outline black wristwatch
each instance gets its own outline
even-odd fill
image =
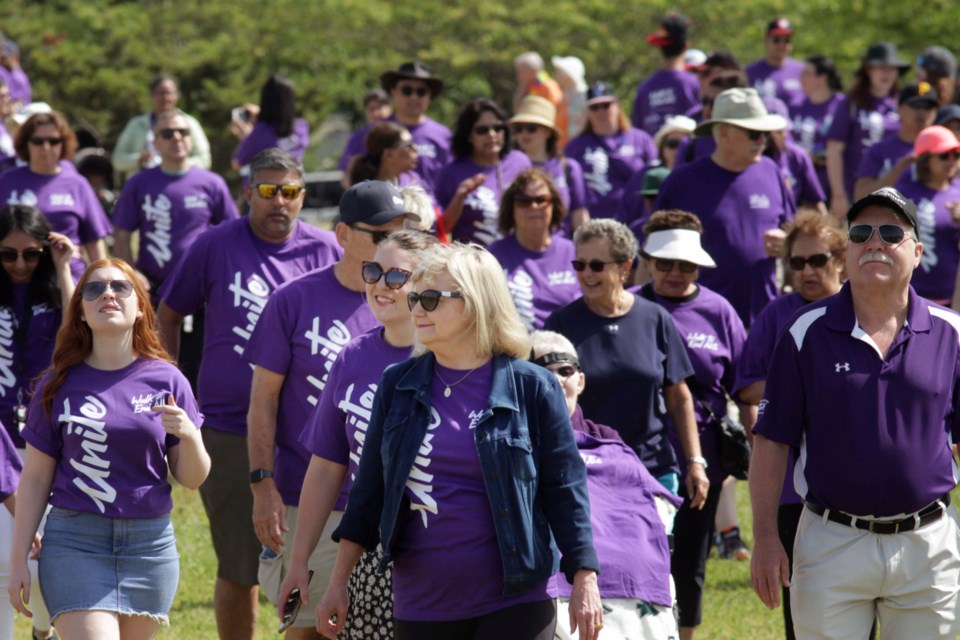
[[[253,484],[257,483],[267,478],[273,478],[274,476],[273,472],[265,469],[260,468],[250,472],[250,483]]]

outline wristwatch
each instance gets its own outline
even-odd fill
[[[702,465],[703,468],[706,469],[708,468],[708,464],[706,459],[701,456],[692,456],[688,458],[688,469],[691,464],[696,463]]]
[[[257,483],[267,478],[273,478],[274,476],[273,472],[265,469],[260,468],[250,472],[250,483],[253,484]]]

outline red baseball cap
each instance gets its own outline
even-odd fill
[[[786,18],[781,17],[774,20],[769,23],[766,32],[768,36],[782,35],[787,36],[792,36],[794,32],[790,23]]]

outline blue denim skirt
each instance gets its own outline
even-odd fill
[[[168,614],[176,592],[179,576],[179,557],[169,514],[159,518],[137,519],[117,519],[53,507],[48,516],[39,559],[39,585],[52,620],[64,612],[87,610],[108,611],[123,615],[145,615],[164,625],[168,623]]]

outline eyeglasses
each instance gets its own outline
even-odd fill
[[[0,250],[0,262],[11,264],[16,262],[21,255],[25,263],[32,264],[39,262],[44,252],[42,248],[28,248],[21,252],[13,248],[4,248]]]
[[[406,149],[415,147],[415,142],[411,139],[406,140],[402,140],[396,144],[393,148],[396,149]]]
[[[807,257],[795,256],[789,258],[788,263],[792,271],[802,271],[808,263],[813,268],[820,268],[824,267],[832,256],[831,252],[811,255]]]
[[[768,136],[768,132],[745,129],[741,127],[736,127],[745,132],[749,140],[755,142],[760,140]]]
[[[301,186],[292,184],[281,185],[270,183],[257,183],[255,187],[260,196],[265,199],[270,200],[276,197],[278,191],[284,200],[293,200],[297,198],[305,188]]]
[[[943,161],[954,161],[960,158],[960,152],[956,151],[952,151],[938,154],[938,158]]]
[[[492,131],[498,134],[502,133],[506,130],[506,126],[502,123],[498,123],[493,125],[478,125],[473,128],[473,133],[477,135],[482,136],[489,134]]]
[[[349,225],[352,230],[366,233],[372,236],[372,241],[379,246],[389,235],[391,231],[378,230],[370,229],[353,225]]]
[[[575,271],[582,272],[589,266],[590,270],[597,273],[604,271],[606,265],[613,264],[618,264],[622,261],[610,261],[592,260],[588,262],[581,259],[575,259],[571,263]]]
[[[564,365],[554,369],[549,370],[562,378],[566,379],[577,373],[578,369],[572,365]]]
[[[657,271],[664,273],[668,273],[672,271],[675,265],[679,265],[680,272],[687,274],[693,273],[698,269],[698,265],[693,263],[681,260],[661,259],[654,259],[654,265]]]
[[[160,138],[167,140],[173,139],[178,133],[182,139],[190,136],[190,130],[185,128],[167,128],[157,131]]]
[[[540,129],[540,125],[529,123],[519,123],[513,125],[512,129],[515,135],[518,135],[522,133],[527,133],[532,134],[536,133]]]
[[[515,206],[523,208],[540,208],[552,202],[552,198],[550,196],[540,195],[532,196],[518,192],[513,198]]]
[[[29,138],[29,144],[36,146],[44,146],[48,144],[52,147],[58,146],[62,144],[64,138],[58,137],[48,137],[34,136]]]
[[[781,37],[775,36],[771,38],[771,39],[774,44],[789,44],[793,41],[791,37]]]
[[[857,224],[850,227],[848,231],[848,238],[851,243],[856,244],[866,244],[871,238],[876,230],[882,242],[888,245],[898,245],[903,242],[906,236],[906,231],[903,227],[893,224],[884,224],[876,226],[867,224]]]
[[[124,280],[115,280],[111,281],[92,281],[85,284],[82,289],[82,298],[87,301],[94,301],[101,297],[108,289],[118,298],[123,299],[128,298],[133,292],[133,286],[131,282]]]
[[[401,94],[407,97],[414,95],[421,98],[426,96],[429,92],[429,88],[424,86],[419,86],[415,87],[410,85],[402,85],[398,87]]]
[[[612,101],[596,103],[589,105],[589,110],[595,112],[609,109],[612,104],[613,104]]]
[[[409,311],[413,311],[418,303],[425,311],[430,312],[434,311],[437,307],[441,298],[456,298],[463,299],[463,294],[459,291],[442,291],[429,289],[419,293],[415,292],[408,293],[407,299]]]
[[[409,279],[411,275],[410,271],[398,268],[391,268],[385,271],[379,263],[368,261],[363,261],[361,274],[364,282],[371,285],[375,284],[384,278],[384,283],[388,288],[396,290],[402,288]]]
[[[681,144],[681,140],[674,138],[669,138],[663,141],[663,146],[668,149],[678,149]]]

